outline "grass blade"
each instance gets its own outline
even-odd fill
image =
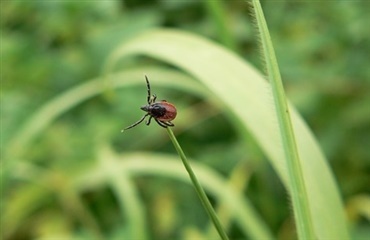
[[[310,211],[308,194],[306,189],[304,175],[299,156],[289,111],[277,61],[265,18],[259,1],[257,0],[253,0],[256,21],[259,32],[266,66],[274,99],[276,112],[280,130],[285,157],[287,162],[290,187],[290,195],[292,199],[293,209],[298,235],[300,239],[316,239],[315,235]]]
[[[198,181],[196,176],[193,171],[186,157],[171,128],[166,128],[167,131],[172,142],[182,161],[185,168],[188,173],[194,187],[204,207],[212,221],[222,240],[227,240],[228,238],[215,212],[208,198],[205,193],[205,192]]]

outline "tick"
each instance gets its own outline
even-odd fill
[[[146,113],[140,120],[129,126],[123,129],[121,132],[132,128],[136,126],[145,120],[146,117],[149,116],[149,118],[146,122],[145,121],[146,125],[150,125],[152,118],[162,127],[166,128],[175,126],[171,121],[176,118],[177,112],[177,111],[174,105],[170,103],[165,100],[162,100],[158,102],[156,102],[156,98],[157,98],[155,94],[151,95],[151,90],[149,81],[146,75],[145,76],[145,77],[147,85],[147,105],[141,106],[141,110],[145,111]]]

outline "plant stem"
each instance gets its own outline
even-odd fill
[[[199,183],[187,159],[172,130],[169,126],[168,128],[166,128],[170,138],[183,163],[183,164],[187,171],[191,180],[200,199],[207,212],[213,223],[220,236],[222,240],[228,240],[228,238],[223,228],[222,227],[220,222],[205,192]]]
[[[308,193],[306,189],[304,176],[301,161],[299,157],[298,149],[290,116],[289,110],[281,77],[276,57],[267,25],[259,0],[253,0],[253,4],[255,12],[256,22],[259,29],[263,52],[266,63],[267,73],[269,77],[276,109],[276,113],[280,128],[280,132],[285,155],[288,173],[290,180],[290,184],[289,188],[292,201],[296,225],[299,239],[316,239],[310,210]]]

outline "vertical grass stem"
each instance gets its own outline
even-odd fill
[[[222,240],[228,240],[228,238],[210,202],[205,192],[199,183],[185,155],[174,134],[171,128],[167,128],[167,131],[172,142],[182,161],[184,166],[186,169],[197,193],[202,203],[213,223],[220,236]]]
[[[264,16],[260,2],[257,0],[253,0],[253,4],[255,12],[256,22],[260,35],[262,48],[265,60],[267,71],[271,86],[276,109],[277,118],[279,123],[281,137],[288,169],[288,173],[290,180],[290,193],[292,200],[296,225],[299,239],[316,239],[310,210],[308,193],[306,189],[304,176],[296,142],[287,102],[281,78],[277,61],[266,21]]]

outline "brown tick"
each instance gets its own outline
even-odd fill
[[[143,122],[146,117],[149,116],[149,119],[145,122],[147,126],[148,125],[149,125],[152,119],[152,118],[162,127],[166,128],[175,126],[171,121],[176,118],[177,112],[177,111],[174,105],[170,103],[165,100],[161,100],[160,102],[155,102],[157,98],[155,94],[151,95],[151,90],[149,81],[146,75],[145,76],[145,77],[147,85],[147,102],[148,104],[141,107],[141,110],[145,111],[146,113],[140,120],[129,126],[123,129],[122,132],[124,131],[132,128]]]

